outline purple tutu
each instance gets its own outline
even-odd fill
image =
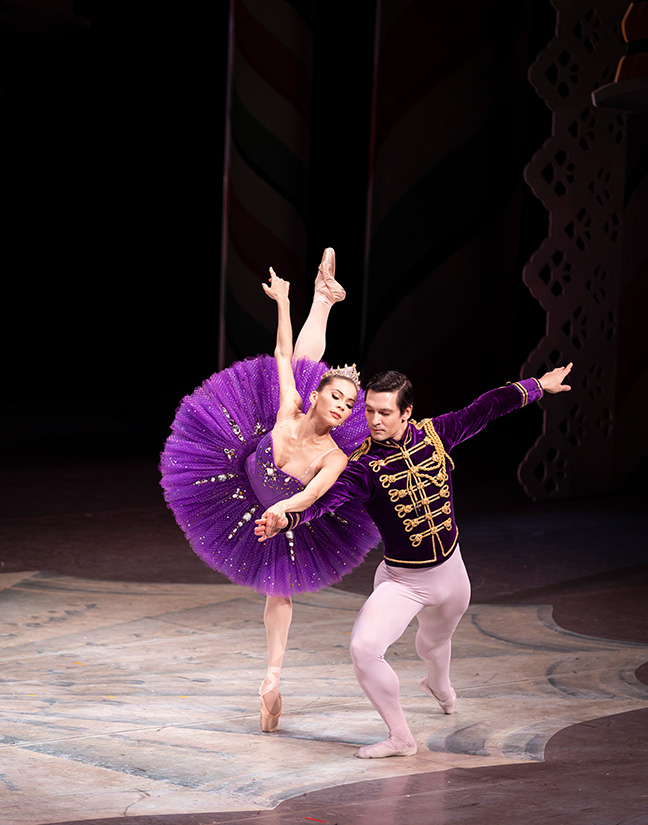
[[[279,405],[279,387],[275,359],[264,354],[235,364],[209,378],[180,404],[162,455],[160,467],[165,499],[196,554],[210,567],[227,576],[232,581],[270,596],[291,596],[304,591],[314,592],[339,580],[362,562],[367,552],[378,544],[380,536],[362,505],[351,501],[333,513],[259,544],[254,533],[255,521],[272,503],[304,489],[300,482],[274,465],[271,434]],[[339,447],[348,455],[369,435],[364,415],[364,398],[362,390],[350,418],[330,433]],[[325,363],[302,360],[293,364],[296,383],[305,413],[310,405],[309,397],[328,367]]]

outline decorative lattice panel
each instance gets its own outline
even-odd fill
[[[582,0],[554,0],[557,11],[556,34],[536,60],[529,73],[531,83],[553,112],[553,133],[527,166],[526,181],[549,212],[549,233],[524,270],[524,282],[547,313],[546,333],[521,370],[524,377],[539,374],[573,360],[572,392],[543,399],[543,432],[519,467],[519,478],[526,492],[534,499],[560,498],[604,492],[614,487],[613,458],[618,306],[622,252],[625,167],[625,118],[622,113],[597,109],[591,102],[592,91],[612,81],[623,47],[620,25],[628,3],[611,1],[596,7]]]

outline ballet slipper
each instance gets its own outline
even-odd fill
[[[264,681],[269,680],[265,686],[262,684],[259,690],[260,699],[261,703],[260,708],[260,724],[262,732],[272,732],[277,729],[282,712],[282,705],[281,696],[278,690],[280,668],[270,667]],[[269,710],[264,697],[271,692],[277,693],[279,707],[278,711],[274,713]]]
[[[405,740],[398,740],[389,738],[373,745],[363,746],[354,753],[355,757],[363,759],[395,757],[398,756],[405,757],[417,754],[417,746],[415,742],[409,742]]]
[[[451,688],[452,693],[450,698],[446,700],[440,699],[429,686],[427,681],[427,677],[424,677],[419,683],[420,687],[437,701],[444,713],[449,715],[455,712],[457,700],[456,692]]]
[[[315,284],[315,290],[314,301],[319,301],[329,305],[344,300],[346,296],[346,292],[342,286],[335,280],[335,251],[331,248],[326,248],[319,266]]]

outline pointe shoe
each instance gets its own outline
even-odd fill
[[[321,262],[318,268],[318,272],[315,283],[315,292],[314,301],[321,301],[330,305],[336,302],[344,300],[346,296],[346,292],[342,286],[335,280],[335,251],[331,248],[326,248],[323,254]]]
[[[282,705],[281,696],[278,690],[279,680],[279,668],[269,668],[268,674],[264,680],[269,680],[265,687],[261,685],[259,692],[261,702],[260,709],[260,727],[263,732],[272,732],[277,729],[282,712]],[[273,713],[268,709],[264,696],[271,692],[277,693],[279,708],[277,712]]]
[[[449,715],[455,712],[457,700],[457,696],[453,688],[452,691],[452,697],[448,700],[441,700],[428,685],[426,676],[419,683],[420,687],[427,693],[429,694],[437,701],[444,713]]]

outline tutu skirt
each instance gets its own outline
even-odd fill
[[[161,483],[166,501],[195,553],[209,566],[235,582],[270,596],[290,596],[303,592],[314,592],[339,580],[362,562],[368,551],[379,543],[380,536],[362,505],[351,501],[334,512],[261,543],[254,534],[255,521],[273,501],[286,498],[303,489],[301,482],[274,466],[271,435],[279,405],[279,388],[275,359],[262,355],[236,363],[212,376],[181,402],[160,460]],[[362,390],[352,414],[342,426],[331,431],[332,438],[348,456],[368,434],[364,413]],[[309,396],[328,367],[324,362],[298,361],[292,365],[305,413],[310,405]]]

